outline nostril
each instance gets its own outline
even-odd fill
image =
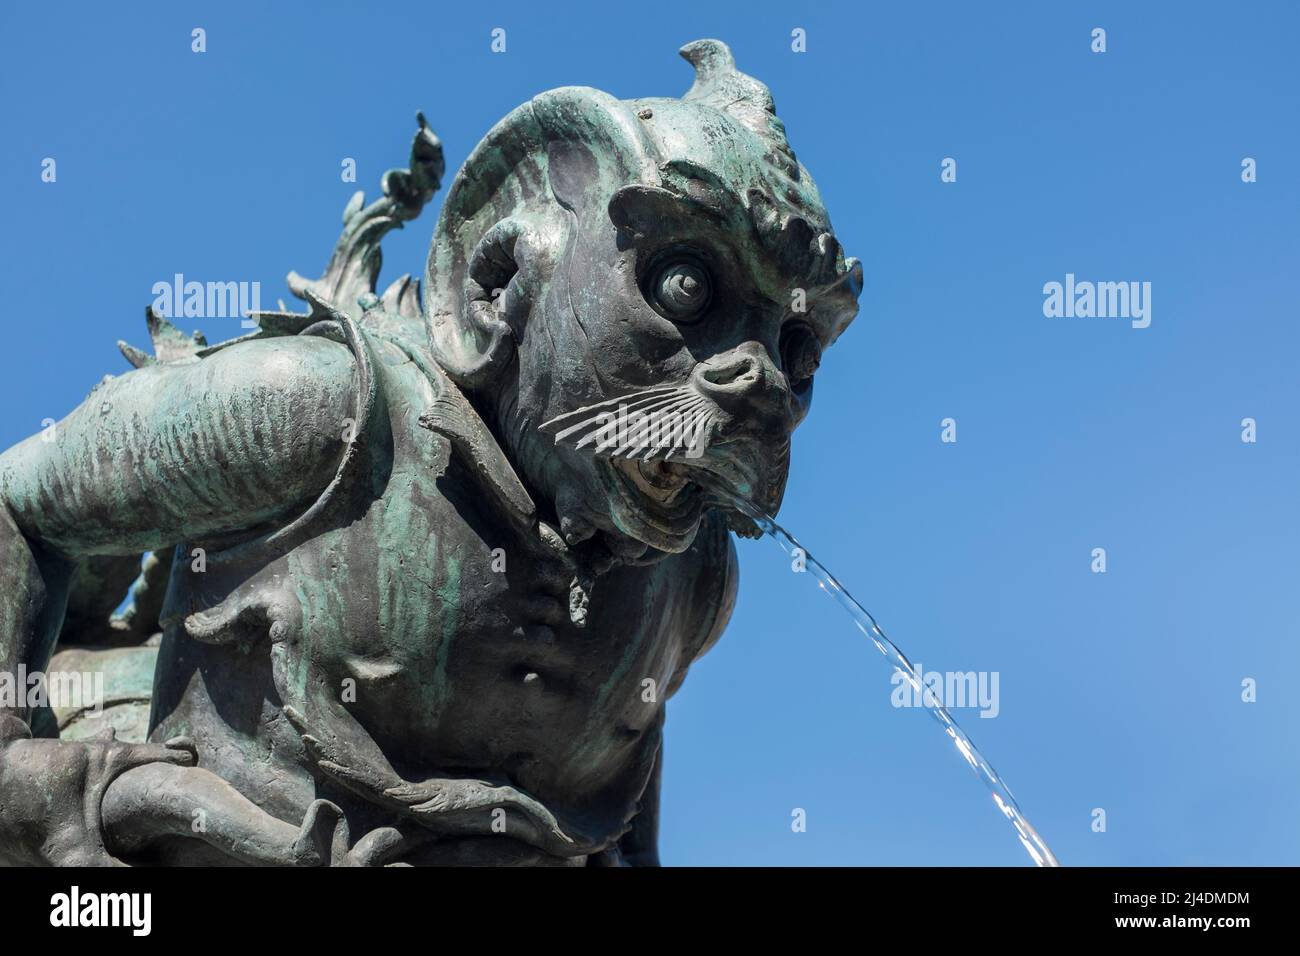
[[[760,374],[756,363],[751,358],[725,366],[719,367],[705,368],[702,373],[703,380],[712,385],[723,387],[735,384],[746,385],[759,381]]]

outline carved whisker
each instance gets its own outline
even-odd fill
[[[652,456],[657,447],[663,447],[657,442],[646,444],[652,435],[658,439],[662,439],[662,429],[669,416],[676,414],[678,418],[677,430],[680,431],[680,422],[685,410],[708,400],[696,393],[690,392],[656,410],[656,418],[647,417],[640,419],[633,425],[623,443],[608,455],[613,458],[626,457],[634,457],[641,454],[644,449],[649,448],[647,459]]]
[[[672,395],[678,390],[679,386],[660,386],[617,398],[611,399],[585,406],[545,422],[539,427],[544,433],[552,434],[557,443],[563,443],[573,434],[601,421],[603,416],[609,412],[617,412],[620,405],[627,405],[630,411],[656,398]]]
[[[597,439],[617,423],[622,429],[622,424],[628,416],[634,415],[638,416],[628,429],[625,439],[635,439],[647,430],[656,419],[671,414],[672,410],[685,400],[689,400],[689,393],[686,395],[674,394],[656,402],[645,404],[635,408],[628,407],[625,416],[622,406],[617,414],[610,412],[603,413],[604,417],[600,424],[573,447],[579,449]],[[613,458],[623,454],[625,448],[621,447],[613,452],[606,452]]]
[[[665,460],[671,459],[676,450],[690,450],[696,444],[689,436],[695,434],[692,430],[692,423],[708,416],[712,406],[712,401],[702,396],[697,400],[684,406],[681,410],[681,421],[677,427],[678,441],[675,447],[670,448],[662,454]],[[662,443],[658,448],[652,446],[646,453],[642,461],[648,462],[655,458],[657,453],[663,451]]]
[[[715,420],[715,407],[711,402],[702,404],[695,409],[689,422],[683,424],[682,430],[683,434],[695,436],[680,449],[675,449],[667,456],[665,460],[678,460],[677,452],[695,452],[690,457],[700,457],[707,446],[712,427]]]

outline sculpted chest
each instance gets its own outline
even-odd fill
[[[175,691],[161,695],[155,717],[167,734],[185,730],[176,719],[195,704],[189,676],[200,671],[209,688],[223,676],[245,686],[250,668],[268,675],[258,682],[318,725],[349,737],[361,732],[403,775],[413,779],[445,772],[503,771],[523,789],[541,795],[598,792],[641,761],[661,718],[663,702],[709,634],[727,583],[729,543],[721,526],[706,525],[695,548],[650,566],[617,568],[596,579],[584,627],[576,625],[568,612],[572,570],[499,520],[447,440],[419,426],[419,415],[436,397],[436,386],[414,365],[379,343],[373,348],[378,386],[376,408],[367,425],[369,452],[354,480],[369,493],[282,554],[214,552],[202,574],[182,563],[173,582],[173,618],[163,655],[187,666],[164,668]],[[258,726],[254,736],[274,737],[275,702],[249,700],[249,712],[232,723]]]

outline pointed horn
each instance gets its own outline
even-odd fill
[[[691,99],[706,95],[721,77],[736,72],[735,60],[728,46],[719,40],[711,39],[700,39],[687,44],[680,48],[679,54],[693,66],[696,72],[694,83],[682,99]]]

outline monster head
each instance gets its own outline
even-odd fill
[[[856,315],[862,267],[843,255],[815,186],[792,152],[766,86],[736,69],[729,49],[717,40],[700,40],[680,51],[696,70],[695,82],[684,97],[620,101],[589,87],[552,89],[513,111],[485,137],[453,181],[436,230],[424,284],[432,350],[440,364],[478,406],[545,514],[550,512],[571,545],[600,533],[610,549],[632,560],[647,551],[679,552],[690,546],[707,507],[732,508],[738,497],[771,514],[779,507],[788,471],[791,433],[808,411],[820,356]]]

